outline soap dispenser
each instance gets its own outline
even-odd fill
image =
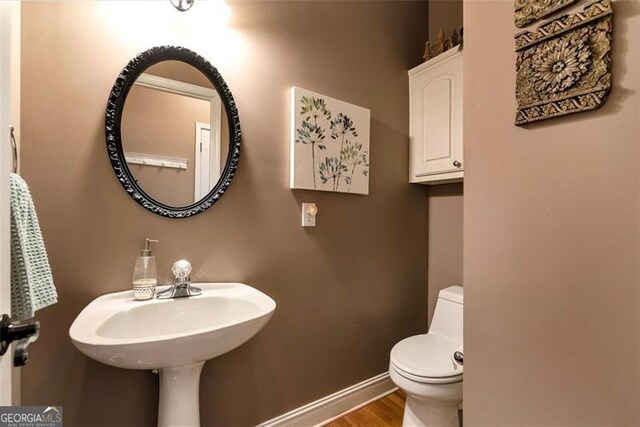
[[[137,300],[148,300],[153,298],[157,282],[156,264],[155,257],[151,252],[151,243],[159,243],[159,241],[154,239],[146,238],[144,244],[144,248],[141,252],[141,255],[137,257],[133,274],[132,286],[134,298]]]

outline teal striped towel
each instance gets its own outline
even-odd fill
[[[10,174],[10,186],[11,198],[10,202],[11,218],[11,295],[12,317],[21,320],[33,317],[34,312],[57,302],[57,294],[35,209],[28,186],[24,180],[17,174]]]

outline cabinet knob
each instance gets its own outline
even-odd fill
[[[453,162],[453,164],[455,167],[460,168],[462,165],[462,163],[456,160],[456,161]]]

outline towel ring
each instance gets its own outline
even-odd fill
[[[18,153],[17,144],[14,131],[14,127],[10,125],[10,135],[13,153],[13,173],[17,173],[18,169]]]

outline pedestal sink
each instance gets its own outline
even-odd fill
[[[81,312],[70,327],[69,334],[75,346],[88,357],[111,366],[130,369],[160,370],[159,426],[199,426],[199,381],[202,368],[206,361],[234,349],[251,338],[268,322],[276,306],[273,299],[252,287],[238,283],[200,283],[195,285],[202,289],[202,295],[175,299],[135,301],[131,290],[104,295],[94,300]]]

